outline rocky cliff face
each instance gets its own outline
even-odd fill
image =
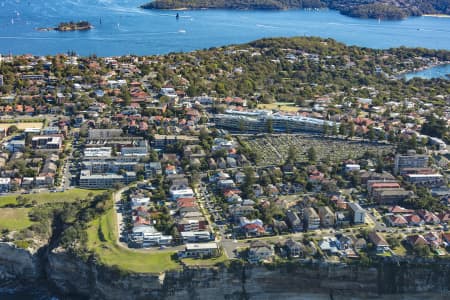
[[[299,299],[299,295],[308,295],[306,299],[313,299],[315,293],[321,293],[321,299],[363,298],[386,293],[438,292],[443,298],[449,297],[450,277],[450,262],[426,262],[408,261],[400,262],[384,261],[376,268],[365,268],[340,264],[314,263],[292,263],[275,266],[252,266],[237,264],[213,268],[186,268],[181,271],[172,271],[160,275],[142,274],[125,274],[119,271],[98,266],[93,262],[86,262],[58,249],[54,250],[44,259],[38,259],[37,255],[7,244],[0,244],[0,278],[18,279],[30,281],[45,278],[48,285],[54,287],[65,295],[76,295],[86,299],[168,299],[172,300],[185,299]],[[390,294],[387,299],[395,299]],[[40,267],[44,264],[45,268]]]
[[[0,281],[4,281],[11,280],[19,278],[24,281],[33,281],[38,279],[41,272],[40,270],[41,266],[36,254],[23,249],[17,248],[14,244],[10,243],[0,243]]]

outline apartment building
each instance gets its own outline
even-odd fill
[[[310,207],[309,207],[304,211],[306,225],[308,230],[318,229],[320,226],[320,218],[314,208]]]
[[[109,173],[103,174],[93,174],[88,170],[82,170],[80,176],[79,185],[83,188],[110,188],[119,183],[124,184],[128,184],[136,180],[136,172],[127,172],[123,175],[113,174]]]
[[[403,155],[397,154],[395,157],[394,168],[394,172],[395,174],[399,174],[402,169],[407,168],[426,168],[428,165],[428,159],[429,159],[428,155],[418,155],[411,151],[407,155]]]
[[[267,132],[271,125],[273,132],[322,132],[326,126],[327,127],[339,126],[340,124],[320,119],[307,117],[296,115],[291,115],[262,110],[248,111],[240,111],[228,110],[223,114],[216,114],[214,117],[214,121],[217,127],[235,131],[256,132]]]

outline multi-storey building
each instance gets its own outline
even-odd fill
[[[91,174],[91,172],[87,170],[82,170],[80,176],[79,185],[83,188],[110,188],[119,183],[124,184],[128,184],[136,180],[136,172],[127,172],[123,175],[113,174],[109,173],[103,174]]]
[[[269,128],[275,132],[312,132],[322,132],[326,126],[329,128],[340,125],[337,123],[320,119],[307,117],[296,115],[290,115],[279,113],[273,113],[270,111],[260,110],[239,112],[241,111],[226,110],[224,114],[215,114],[214,121],[217,127],[227,129],[234,131],[257,132],[267,132]]]
[[[395,158],[394,169],[394,173],[398,175],[400,171],[405,168],[424,168],[428,166],[428,156],[426,155],[411,154],[413,153],[407,155],[403,155],[397,154]]]

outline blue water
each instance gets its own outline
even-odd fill
[[[330,37],[347,44],[379,48],[386,48],[404,45],[444,49],[450,49],[450,19],[443,18],[419,17],[398,21],[388,21],[366,20],[346,17],[335,11],[304,11],[300,10],[280,11],[244,11],[212,10],[180,11],[180,20],[175,20],[176,11],[153,11],[141,9],[137,7],[148,0],[123,0],[119,1],[107,0],[0,0],[0,53],[6,54],[10,53],[15,54],[31,53],[40,55],[62,53],[71,50],[83,55],[96,54],[102,56],[132,54],[159,54],[177,51],[186,51],[236,43],[241,43],[265,37],[296,36],[313,36]],[[35,28],[54,26],[63,21],[72,21],[87,20],[94,25],[95,29],[85,32],[38,32]]]
[[[404,75],[405,80],[409,80],[416,77],[426,79],[439,78],[450,79],[450,64],[445,64],[447,65],[441,65],[433,67],[423,70],[415,72],[408,73]]]

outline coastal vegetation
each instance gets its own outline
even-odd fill
[[[337,10],[344,14],[352,17],[384,19],[402,19],[411,16],[419,16],[425,14],[450,14],[450,1],[446,0],[409,0],[400,2],[389,0],[251,0],[247,1],[237,0],[226,1],[222,0],[158,0],[142,5],[143,8],[154,9],[197,9],[210,8],[233,9],[312,9],[328,8]]]
[[[177,9],[186,8],[190,9],[211,8],[238,9],[272,9],[274,10],[279,9],[302,8],[324,8],[325,4],[319,0],[295,0],[291,1],[281,0],[250,0],[246,1],[238,0],[229,0],[231,1],[223,0],[157,0],[141,6],[144,8],[157,9]]]
[[[27,203],[31,204],[35,203],[36,204],[55,203],[64,202],[71,202],[78,201],[85,198],[90,194],[95,196],[104,192],[104,190],[95,190],[75,189],[77,188],[61,192],[54,193],[46,192],[33,194],[19,195],[9,195],[0,197],[0,207],[5,207],[9,206],[13,207],[17,205],[17,199],[27,199]]]
[[[84,220],[89,220],[96,212],[101,212],[107,198],[109,194],[102,190],[93,191],[78,189],[74,189],[61,193],[45,193],[25,195],[18,195],[5,196],[0,198],[0,227],[1,235],[7,240],[11,239],[17,241],[26,241],[28,245],[35,246],[53,236],[55,228],[58,228],[58,234],[64,231],[64,227],[67,226],[66,240],[71,239],[83,240],[81,230]],[[94,206],[95,210],[88,210]],[[70,227],[68,226],[76,224],[75,226]]]

